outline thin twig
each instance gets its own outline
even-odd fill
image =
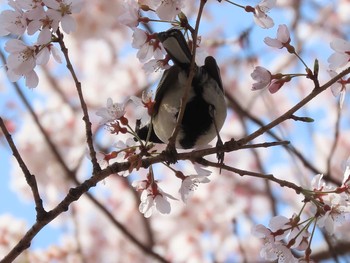
[[[89,117],[88,112],[87,106],[84,99],[82,91],[81,84],[78,79],[76,75],[75,71],[70,61],[69,55],[68,54],[68,50],[63,40],[63,35],[58,28],[56,32],[60,46],[66,60],[67,65],[66,65],[71,74],[75,84],[78,94],[80,101],[81,107],[83,111],[83,119],[85,124],[86,136],[87,143],[89,148],[89,152],[94,172],[100,171],[101,169],[96,157],[96,152],[93,145],[93,142],[92,137],[93,139],[91,124]]]
[[[43,206],[43,203],[39,192],[35,175],[31,174],[17,149],[16,145],[12,139],[12,137],[7,128],[2,118],[0,116],[0,126],[3,133],[12,151],[13,155],[16,159],[25,177],[26,181],[30,188],[32,192],[35,203],[35,207],[37,214],[37,220],[41,220],[42,218],[46,216],[46,212]]]
[[[19,86],[15,81],[13,85],[17,93],[25,105],[44,138],[50,149],[53,153],[59,163],[63,168],[68,178],[74,181],[76,185],[80,186],[80,182],[75,180],[75,173],[69,169],[59,152],[57,148],[42,125],[37,115],[22,91]],[[18,255],[12,254],[8,258],[17,257],[23,250],[29,247],[32,239],[28,239],[33,234],[32,238],[47,224],[55,218],[53,218],[46,223],[45,223],[48,219],[48,215],[46,212],[36,215],[40,221],[37,221],[28,232],[30,232],[29,234],[22,238],[18,246],[22,251],[18,251]],[[142,243],[138,242],[134,242],[135,238],[132,234],[127,231],[125,227],[114,218],[107,209],[102,209],[102,211],[111,222],[130,240],[139,248],[146,253],[145,247]],[[100,204],[96,206],[101,209],[102,205],[91,195],[88,195],[88,198],[95,204]],[[5,59],[2,52],[0,52],[0,56],[5,64]],[[7,255],[1,262],[13,262],[11,261],[7,261]],[[148,254],[152,255],[153,251],[147,248]],[[158,254],[154,253],[153,257],[160,257]],[[159,260],[162,262],[167,262],[164,260]],[[81,193],[84,194],[87,190]],[[37,231],[36,234],[32,231]],[[43,218],[45,215],[45,219]]]
[[[194,43],[192,47],[192,56],[189,70],[189,74],[187,79],[186,86],[183,96],[180,103],[180,109],[178,115],[177,122],[174,130],[169,140],[167,149],[173,150],[175,146],[176,138],[180,129],[185,110],[187,101],[188,101],[189,93],[192,85],[192,81],[195,74],[196,69],[195,68],[195,60],[197,44],[197,38],[199,27],[200,22],[202,14],[206,0],[200,0],[200,4],[198,13],[196,21],[194,33],[192,35],[193,43]]]
[[[332,158],[336,149],[339,138],[340,128],[341,111],[342,111],[341,107],[336,107],[338,108],[337,113],[337,117],[335,125],[334,139],[333,142],[329,155],[327,159],[327,173],[329,173],[331,169],[331,164]]]
[[[346,75],[350,73],[350,67],[349,67],[320,87],[315,88],[311,93],[293,107],[285,113],[273,121],[263,127],[262,127],[253,133],[238,141],[240,142],[238,143],[245,144],[258,137],[264,133],[287,119],[289,119],[294,113],[305,105],[322,92],[326,90],[328,88],[333,84]]]
[[[209,161],[202,158],[197,160],[197,162],[203,165],[208,166],[220,168],[224,170],[230,171],[238,174],[241,176],[248,176],[265,179],[272,181],[278,184],[282,187],[287,187],[291,189],[295,190],[296,193],[299,194],[302,192],[303,188],[298,186],[295,184],[291,182],[279,179],[275,177],[271,174],[263,174],[240,169],[236,168],[223,164],[217,164],[219,163]]]

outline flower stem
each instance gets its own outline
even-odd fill
[[[306,69],[311,70],[309,68],[301,57],[294,51],[293,54],[302,62]]]
[[[235,6],[245,9],[246,7],[242,5],[240,5],[229,0],[224,0],[227,2]]]

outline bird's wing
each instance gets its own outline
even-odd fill
[[[215,58],[211,57],[213,56],[209,56],[207,57],[206,57],[204,66],[203,66],[211,77],[217,82],[221,90],[223,91],[223,87],[220,72],[220,70],[216,62]]]
[[[180,70],[182,69],[178,66],[175,65],[170,68],[166,70],[165,70],[159,83],[156,91],[155,98],[155,102],[153,110],[154,110],[154,116],[157,115],[162,99],[167,91],[172,88],[176,88],[176,84],[178,81],[178,77]]]

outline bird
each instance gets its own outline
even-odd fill
[[[187,149],[203,147],[207,145],[217,136],[218,140],[217,145],[223,145],[219,133],[226,119],[227,111],[220,71],[215,59],[211,56],[207,56],[203,66],[194,66],[195,73],[191,85],[187,102],[185,106],[184,114],[180,126],[179,132],[176,138],[175,147],[179,149]],[[181,100],[186,88],[186,84],[190,71],[190,67],[192,58],[192,54],[183,33],[179,29],[173,28],[166,31],[158,33],[157,36],[173,63],[171,67],[164,71],[156,90],[151,123],[137,130],[138,137],[144,140],[148,137],[149,141],[156,143],[167,143],[175,128],[180,109]]]

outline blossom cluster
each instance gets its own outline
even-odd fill
[[[52,44],[52,40],[60,25],[65,33],[69,33],[75,30],[75,23],[74,19],[71,15],[80,11],[83,4],[83,0],[16,0],[18,1],[9,0],[9,5],[12,9],[3,11],[0,15],[0,36],[5,36],[10,34],[15,36],[19,39],[12,39],[8,40],[5,46],[5,50],[9,53],[7,60],[7,74],[11,82],[15,82],[24,76],[26,85],[30,88],[34,88],[38,85],[39,79],[37,74],[34,69],[38,65],[44,65],[49,61],[51,53],[56,62],[61,63],[61,59],[60,54],[56,47]],[[22,39],[27,35],[32,38],[36,39],[32,45],[27,45]]]
[[[285,83],[290,81],[292,77],[303,76],[310,77],[309,72],[306,74],[283,74],[281,73],[273,74],[268,70],[260,66],[257,66],[250,76],[257,82],[253,83],[252,90],[259,90],[267,88],[272,94],[278,91]],[[338,75],[336,69],[342,68],[348,64],[350,60],[350,42],[337,38],[330,43],[331,48],[335,51],[328,59],[329,65],[329,74],[332,78]],[[266,37],[264,40],[265,44],[271,47],[281,49],[285,47],[289,53],[295,54],[304,64],[308,68],[302,60],[297,54],[294,47],[289,43],[291,42],[290,33],[286,25],[283,24],[278,27],[276,38]],[[346,87],[350,82],[350,78],[343,77],[331,85],[331,90],[334,96],[340,95],[339,105],[342,107],[345,97]]]
[[[127,107],[131,104],[133,108],[131,110],[135,113],[137,118],[141,121],[141,127],[149,123],[154,101],[152,101],[152,93],[148,92],[143,92],[141,99],[134,96],[129,97],[121,103],[113,103],[112,99],[108,97],[106,106],[99,109],[95,114],[102,118],[100,123],[106,125],[111,134],[127,133],[133,137],[126,138],[126,143],[119,141],[115,146],[116,150],[109,153],[102,153],[98,155],[101,165],[105,166],[109,165],[111,160],[115,160],[123,153],[124,159],[127,159],[131,164],[128,175],[134,169],[138,170],[140,167],[140,162],[142,158],[143,150],[148,147],[142,141],[137,139],[137,134],[128,124],[127,111]],[[161,213],[166,214],[170,213],[171,207],[168,199],[177,200],[175,197],[165,192],[159,187],[158,182],[154,177],[152,168],[151,168],[146,180],[135,181],[131,184],[139,191],[142,191],[141,196],[141,202],[138,210],[146,217],[150,217],[155,210]],[[200,184],[210,182],[208,176],[212,173],[197,164],[194,165],[195,174],[186,176],[181,171],[174,171],[176,176],[181,180],[181,185],[178,191],[182,201],[186,203],[188,199],[198,187]],[[135,141],[136,139],[139,143],[139,146]],[[136,149],[140,149],[139,153]]]
[[[137,56],[140,62],[144,63],[144,68],[148,73],[160,69],[165,69],[169,68],[168,62],[169,60],[166,56],[166,52],[157,38],[157,34],[152,34],[142,29],[138,28],[139,23],[147,23],[151,21],[167,22],[174,26],[176,26],[187,29],[189,25],[186,17],[182,10],[185,6],[185,1],[181,0],[164,1],[154,0],[144,0],[140,1],[132,0],[126,0],[124,7],[124,11],[123,15],[119,17],[119,22],[129,27],[133,32],[133,38],[132,47],[138,49]],[[256,24],[263,28],[271,28],[274,24],[272,18],[266,14],[276,5],[276,0],[262,0],[259,4],[254,7],[249,6],[241,7],[247,12],[253,13],[254,20]],[[160,20],[155,20],[151,19],[146,16],[144,18],[141,14],[141,11],[151,11],[157,15]],[[197,63],[202,60],[198,57],[198,51],[196,59]],[[179,20],[176,20],[177,15]]]
[[[268,228],[260,224],[254,227],[253,232],[256,236],[264,240],[264,245],[259,255],[267,260],[282,262],[299,262],[292,253],[292,249],[305,251],[304,261],[310,262],[310,256],[311,252],[310,245],[314,231],[310,234],[309,229],[312,225],[324,229],[328,234],[333,235],[336,231],[337,227],[339,227],[350,218],[350,165],[347,165],[344,173],[342,185],[338,188],[331,185],[327,185],[322,179],[324,175],[318,174],[312,180],[309,189],[304,189],[303,193],[305,197],[305,205],[298,215],[294,214],[291,218],[280,216],[273,217],[270,221]],[[308,216],[305,220],[301,220],[301,215],[306,205],[310,205]]]

